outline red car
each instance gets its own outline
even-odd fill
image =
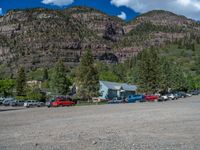
[[[154,102],[154,101],[159,99],[159,96],[153,95],[145,95],[145,98],[147,102]]]
[[[71,106],[75,105],[75,102],[71,101],[71,99],[61,98],[55,98],[57,99],[50,104],[54,107],[65,106]]]

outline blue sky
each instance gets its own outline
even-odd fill
[[[72,3],[70,4],[67,3],[63,5],[58,5],[55,3],[44,4],[42,0],[0,0],[0,14],[1,12],[1,7],[2,9],[2,13],[4,14],[8,11],[12,9],[30,8],[41,7],[57,9],[62,9],[67,7],[78,6],[87,6],[95,8],[104,12],[110,15],[117,16],[121,14],[121,17],[125,17],[122,19],[130,20],[139,14],[130,8],[123,6],[118,7],[112,4],[111,4],[110,0],[76,0]],[[125,14],[125,16],[122,15]]]
[[[87,6],[95,8],[100,10],[110,15],[117,16],[121,18],[126,20],[130,20],[136,16],[141,13],[144,13],[153,10],[165,10],[173,12],[177,14],[187,16],[185,17],[191,18],[196,20],[200,20],[200,0],[0,0],[0,14],[5,14],[8,10],[15,9],[30,8],[41,7],[57,9],[62,9],[67,7],[78,6]]]

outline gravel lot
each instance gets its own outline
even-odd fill
[[[160,150],[164,149],[169,150],[175,149],[180,150],[196,150],[200,149],[200,96],[195,96],[190,98],[182,99],[175,101],[148,103],[123,104],[88,106],[52,108],[33,108],[27,109],[23,108],[11,109],[3,107],[0,107],[0,149],[27,150],[42,150],[46,149],[51,150],[94,150],[109,150],[113,149],[118,150]]]

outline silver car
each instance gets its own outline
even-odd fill
[[[15,100],[10,102],[10,106],[23,106],[24,105],[24,101],[20,100]]]
[[[33,107],[40,107],[45,106],[45,103],[43,102],[39,102],[35,100],[29,100],[24,103],[24,107],[28,107],[26,108]]]
[[[13,98],[5,98],[4,102],[3,100],[3,105],[6,106],[10,106],[10,103],[16,100]]]

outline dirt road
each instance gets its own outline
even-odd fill
[[[41,108],[19,109],[11,110],[0,107],[0,150],[6,149],[21,150],[73,150],[132,150],[173,150],[196,150],[200,149],[200,96],[195,96],[190,98],[182,99],[175,101],[171,101],[159,103],[147,103],[125,104],[72,107],[54,108]]]

